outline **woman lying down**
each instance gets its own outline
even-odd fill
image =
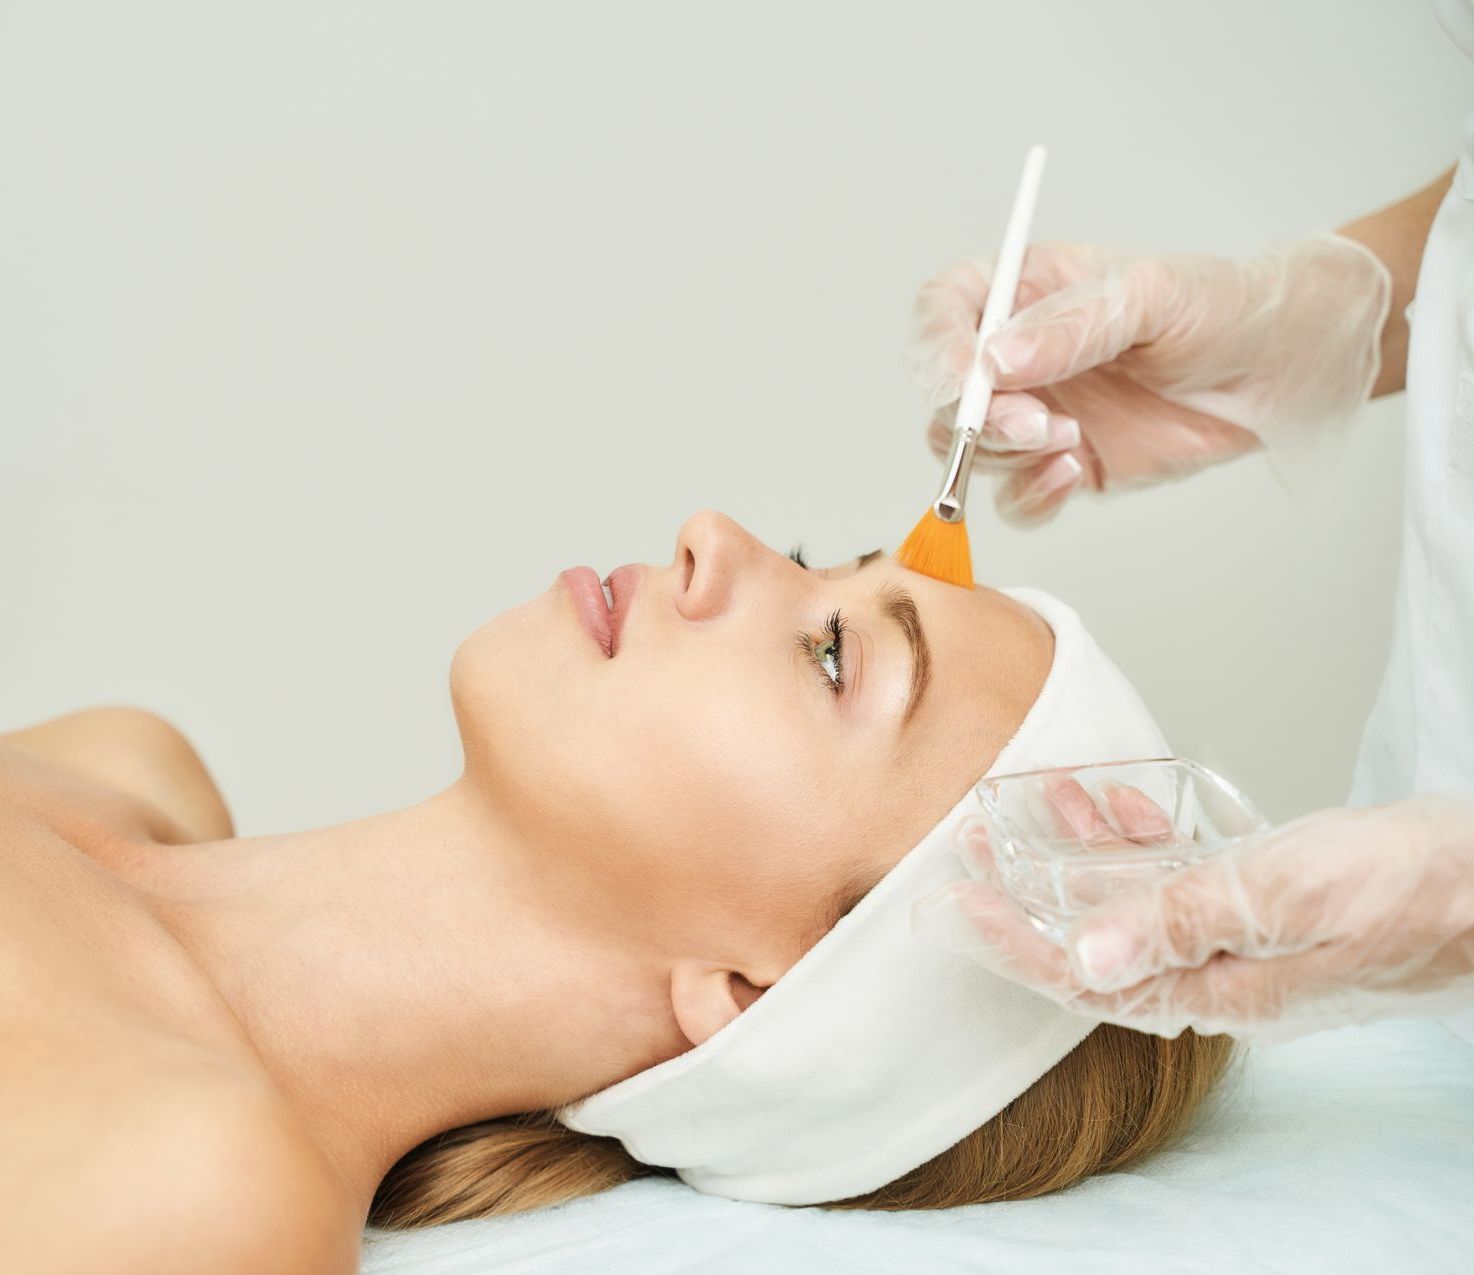
[[[1229,1062],[1227,1037],[1154,1037],[1079,1017],[909,933],[910,903],[967,872],[955,849],[961,799],[984,773],[1166,753],[1165,743],[1134,692],[1063,605],[1041,592],[946,587],[876,554],[821,571],[768,550],[729,519],[705,512],[683,525],[670,564],[619,568],[603,588],[590,570],[565,571],[545,594],[483,625],[455,651],[449,685],[466,761],[449,788],[406,810],[306,832],[235,839],[222,800],[190,747],[162,720],[134,710],[91,710],[0,737],[5,973],[12,1044],[3,1065],[8,1113],[0,1180],[12,1220],[1,1268],[343,1272],[355,1269],[360,1226],[413,1227],[544,1206],[663,1171],[720,1196],[796,1205],[918,1210],[1040,1195],[1136,1160],[1183,1128]]]

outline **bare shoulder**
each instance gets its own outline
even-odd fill
[[[132,1092],[107,1115],[94,1118],[84,1137],[64,1161],[8,1193],[12,1204],[23,1198],[25,1209],[8,1209],[9,1223],[0,1222],[0,1270],[44,1270],[60,1275],[106,1270],[117,1275],[256,1275],[268,1271],[288,1275],[350,1275],[358,1270],[361,1221],[330,1165],[264,1084],[215,1078]]]
[[[203,841],[233,836],[233,825],[223,797],[195,747],[181,729],[160,714],[135,706],[105,705],[70,712],[21,729],[0,733],[0,741],[62,767],[90,782],[124,794],[162,813],[189,838]]]
[[[326,1160],[276,1096],[254,1083],[243,1096],[239,1086],[203,1086],[171,1112],[167,1101],[160,1121],[169,1129],[198,1131],[180,1144],[191,1148],[187,1154],[167,1156],[163,1171],[172,1187],[156,1196],[158,1212],[151,1218],[141,1210],[137,1230],[147,1259],[137,1267],[138,1275],[206,1270],[222,1275],[255,1275],[266,1270],[288,1275],[350,1275],[358,1269],[360,1225],[344,1188]]]
[[[269,1270],[288,1275],[350,1275],[358,1270],[360,1225],[345,1187],[319,1149],[277,1098],[260,1095],[249,1101],[232,1100],[226,1115],[207,1102],[204,1109],[215,1113],[200,1164],[191,1159],[179,1167],[197,1183],[194,1207],[183,1210],[183,1217],[165,1219],[187,1225],[191,1219],[220,1218],[218,1249],[208,1268],[223,1275],[254,1275]],[[166,1225],[153,1233],[173,1252],[173,1227]],[[140,1273],[159,1271],[160,1263],[151,1261]]]

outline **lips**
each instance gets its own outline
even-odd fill
[[[565,587],[585,628],[607,657],[612,657],[612,633],[609,610],[600,580],[591,567],[579,566],[560,572],[559,580]]]
[[[587,632],[607,657],[612,659],[618,648],[620,635],[638,577],[638,569],[631,565],[615,569],[601,582],[594,570],[586,566],[573,567],[560,573],[559,579],[566,589]]]
[[[604,589],[611,602],[609,619],[611,638],[611,655],[618,650],[621,644],[621,635],[641,573],[640,568],[634,564],[627,564],[610,571],[604,582]]]

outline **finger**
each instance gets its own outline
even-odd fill
[[[1123,835],[1138,844],[1167,844],[1177,839],[1176,830],[1170,817],[1164,809],[1139,789],[1123,783],[1109,782],[1102,784],[1102,792]]]
[[[1004,900],[972,882],[953,882],[913,905],[912,931],[925,939],[965,955],[989,971],[1027,987],[1075,1013],[1172,1039],[1188,1027],[1205,1034],[1227,1032],[1260,1040],[1289,1037],[1297,1032],[1280,1021],[1287,1011],[1329,985],[1324,961],[1318,952],[1261,961],[1221,955],[1200,970],[1170,971],[1118,990],[1102,992],[1081,987],[1062,952]]]
[[[1053,411],[1031,394],[994,394],[985,422],[977,434],[977,449],[973,454],[973,469],[1015,469],[1035,463],[1042,455],[1075,447],[1080,442],[1080,423],[1075,417]],[[951,402],[936,413],[927,425],[927,441],[937,457],[944,457],[952,447],[952,435],[957,427],[957,404]]]
[[[1081,442],[1079,424],[1074,418],[1051,412],[1047,418],[1047,427],[1043,443],[1038,450],[1029,450],[995,446],[980,434],[973,456],[974,471],[1011,472],[1037,466],[1062,451],[1071,449]],[[952,446],[954,426],[951,416],[938,415],[930,422],[927,429],[927,442],[938,459],[946,459]]]
[[[1197,969],[1171,971],[1114,992],[1080,991],[1071,1004],[1077,1010],[1130,1028],[1174,1036],[1187,1026],[1202,1034],[1226,1033],[1261,1043],[1289,1039],[1310,1030],[1351,1020],[1346,1000],[1330,970],[1325,948],[1316,948],[1304,953],[1261,959],[1219,954]]]
[[[1232,851],[1178,870],[1166,878],[1123,891],[1076,920],[1067,943],[1073,966],[1084,985],[1100,990],[1118,989],[1165,970],[1197,968],[1220,952],[1245,956],[1291,954],[1312,948],[1319,939],[1285,923],[1284,894],[1272,877],[1262,881],[1264,843],[1250,845],[1248,854]]]
[[[908,346],[908,363],[913,376],[922,388],[928,403],[935,406],[958,399],[966,373],[975,355],[976,335],[992,274],[991,262],[969,261],[958,264],[926,281],[919,290],[913,310],[912,334]]]
[[[990,336],[983,349],[996,388],[1013,390],[1052,385],[1109,362],[1136,343],[1148,340],[1155,332],[1150,316],[1161,304],[1157,273],[1139,266],[1109,270],[1055,292],[1018,312]]]
[[[978,882],[955,881],[917,902],[912,908],[912,931],[974,960],[984,968],[1048,995],[1074,995],[1076,988],[1064,951],[1037,929],[1014,904]]]
[[[1070,434],[1064,422],[1073,422],[1074,441],[1078,441],[1078,423],[1072,418],[1051,412],[1049,406],[1036,396],[1017,392],[1000,393],[991,396],[985,420],[977,436],[978,447],[999,452],[1038,452],[1047,447],[1051,438]],[[955,406],[950,413],[955,423]]]
[[[1003,890],[985,820],[972,816],[960,827],[955,849],[973,879],[983,881],[999,892]]]
[[[1322,957],[1314,952],[1262,959],[1220,954],[1198,968],[1177,972],[1172,994],[1174,1006],[1193,1019],[1225,1029],[1243,1029],[1280,1017],[1299,994],[1310,994],[1319,990],[1323,980]]]
[[[1124,844],[1122,837],[1107,821],[1085,788],[1077,781],[1066,776],[1052,776],[1045,781],[1044,788],[1058,836],[1077,839],[1087,847],[1096,849]]]
[[[1037,465],[1010,475],[996,493],[995,502],[1002,517],[1014,525],[1026,526],[1041,523],[1053,517],[1082,482],[1085,470],[1073,450],[1054,454]]]
[[[1208,1029],[1177,1008],[1171,994],[1171,984],[1178,974],[1172,973],[1131,988],[1116,992],[1102,993],[1076,989],[1068,995],[1061,993],[1053,997],[1058,1003],[1076,1013],[1143,1033],[1158,1035],[1169,1039],[1174,1038],[1190,1027],[1208,1033]]]

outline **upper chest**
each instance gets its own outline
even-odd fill
[[[250,1054],[240,1028],[212,986],[149,909],[146,896],[128,881],[161,848],[151,844],[159,816],[131,799],[0,741],[0,1103],[14,1111],[46,1112],[48,1094],[80,1100],[92,1091],[112,1093],[129,1084],[170,1084],[199,1064],[249,1066]]]
[[[215,1179],[204,1195],[218,1194],[243,1225],[288,1236],[302,1231],[343,1258],[312,1269],[349,1269],[363,1213],[281,1096],[229,1006],[151,910],[145,884],[162,855],[197,852],[188,842],[221,827],[215,792],[179,791],[175,777],[198,786],[202,772],[191,766],[144,764],[135,759],[116,771],[112,755],[79,767],[0,739],[0,1195],[30,1218],[30,1236],[44,1240],[79,1217],[115,1212],[135,1220],[156,1217],[167,1182]],[[0,1224],[0,1251],[13,1240]],[[130,784],[115,787],[111,774],[125,774]]]
[[[301,1193],[336,1226],[356,1235],[358,1221],[327,1180],[319,1154],[306,1144],[228,1007],[126,879],[149,850],[147,825],[152,816],[114,793],[31,764],[0,743],[0,1196],[43,1214],[66,1195],[83,1214],[100,1207],[85,1184],[107,1179],[108,1208],[148,1218],[164,1183],[208,1164],[250,1174],[253,1161],[283,1182],[299,1179],[313,1188]],[[133,1168],[120,1178],[98,1167],[121,1157]],[[74,1184],[68,1196],[58,1174]]]

